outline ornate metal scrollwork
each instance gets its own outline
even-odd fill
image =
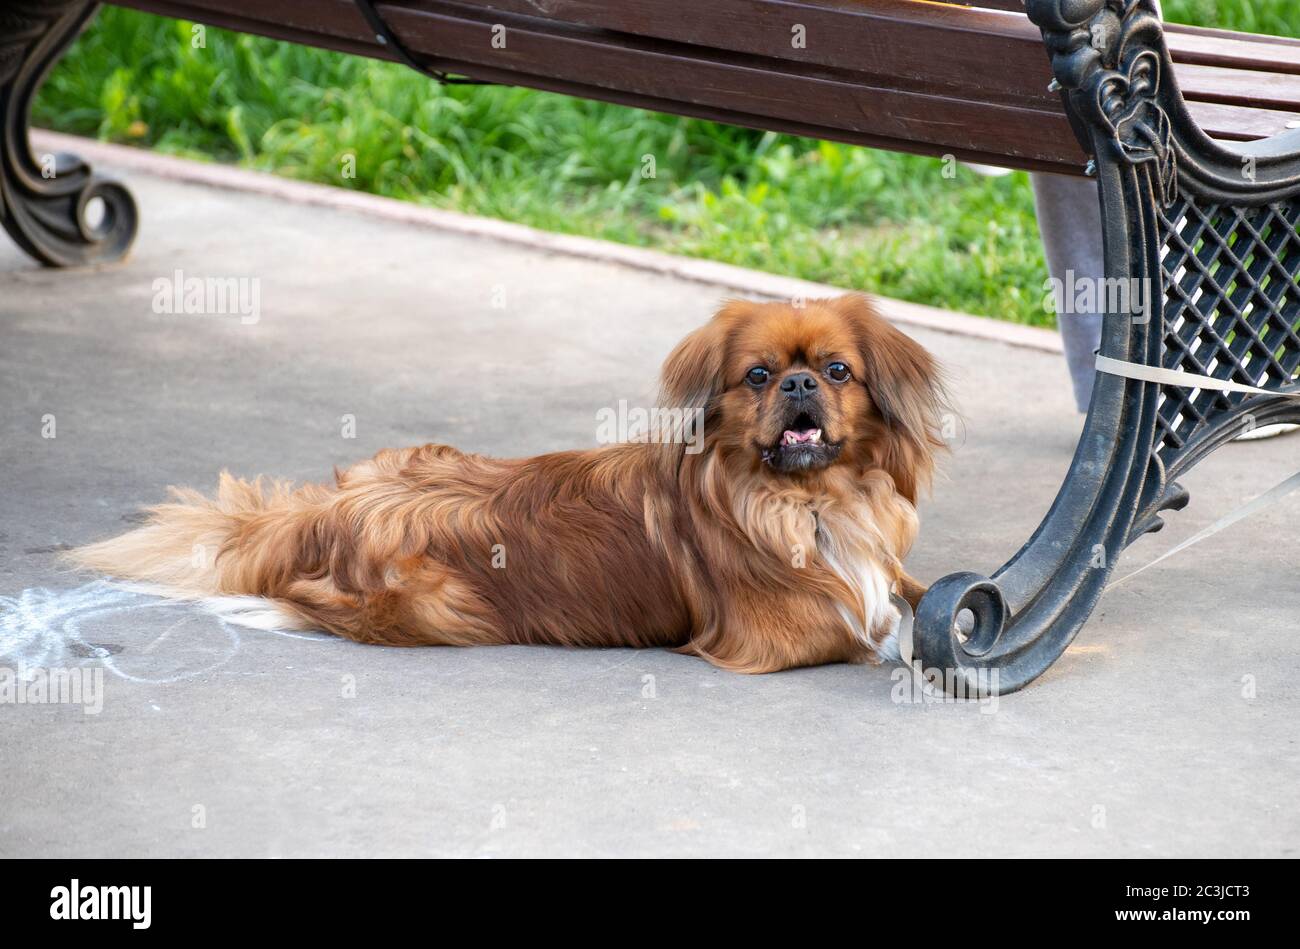
[[[81,0],[0,0],[0,223],[26,252],[48,266],[67,266],[119,260],[129,251],[137,230],[138,216],[134,199],[122,185],[95,176],[88,165],[75,156],[63,154],[35,157],[29,146],[29,116],[32,99],[48,71],[94,13],[99,5]]]
[[[1093,160],[1100,187],[1108,279],[1151,289],[1127,306],[1107,308],[1101,352],[1115,359],[1211,375],[1266,388],[1295,389],[1300,350],[1300,134],[1232,148],[1208,138],[1190,116],[1177,86],[1157,10],[1151,0],[1027,0],[1027,13],[1041,29],[1074,129]],[[1034,536],[991,579],[965,572],[942,578],[927,592],[917,611],[913,644],[921,666],[941,674],[949,689],[975,695],[1018,690],[1049,668],[1090,616],[1122,551],[1137,537],[1162,526],[1161,513],[1187,505],[1188,495],[1173,479],[1251,424],[1300,420],[1300,404],[1283,397],[1224,395],[1101,375],[1069,475]],[[958,619],[968,609],[974,620],[960,633]]]

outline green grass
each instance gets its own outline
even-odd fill
[[[1180,23],[1291,37],[1300,36],[1300,0],[1163,0],[1161,5],[1166,20]]]
[[[190,25],[108,6],[53,72],[35,104],[35,121],[44,126],[182,155],[211,159],[565,232],[648,246],[1020,322],[1051,325],[1041,305],[1045,272],[1027,175],[982,178],[962,166],[948,178],[940,161],[690,120],[533,91],[498,87],[441,87],[399,66],[213,29],[206,30],[206,48],[193,48]],[[1277,33],[1300,30],[1300,0],[1170,0],[1165,15],[1185,22]],[[643,177],[646,155],[655,156],[655,177]]]

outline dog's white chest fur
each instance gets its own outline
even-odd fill
[[[855,637],[885,659],[895,660],[899,658],[898,636],[903,614],[892,601],[892,572],[887,569],[883,538],[873,529],[867,512],[849,512],[847,516],[825,511],[814,512],[817,547],[825,562],[850,588],[861,605],[865,624],[845,606],[840,606],[840,613]]]

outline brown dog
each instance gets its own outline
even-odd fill
[[[441,445],[386,451],[337,475],[334,486],[247,482],[222,474],[216,499],[173,488],[176,502],[155,507],[146,527],[72,552],[75,562],[120,577],[153,583],[171,597],[218,598],[237,612],[250,604],[224,595],[262,597],[263,611],[242,616],[248,625],[324,629],[361,642],[399,645],[545,643],[578,646],[678,647],[729,669],[755,673],[826,662],[875,660],[899,622],[894,592],[915,604],[922,590],[901,568],[917,530],[916,496],[932,474],[941,391],[934,361],[923,348],[878,316],[864,297],[848,296],[791,305],[732,302],[675,348],[663,368],[663,406],[702,409],[702,450],[690,450],[680,439],[631,443],[517,460],[490,459]]]

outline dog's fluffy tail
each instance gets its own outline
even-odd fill
[[[328,489],[314,485],[295,490],[286,482],[244,481],[222,471],[216,496],[211,499],[192,489],[169,488],[173,501],[150,508],[146,525],[114,538],[75,549],[66,555],[74,564],[142,585],[147,591],[175,598],[206,601],[232,621],[261,628],[313,628],[314,624],[282,605],[260,597],[272,595],[286,569],[293,568],[304,532]]]

